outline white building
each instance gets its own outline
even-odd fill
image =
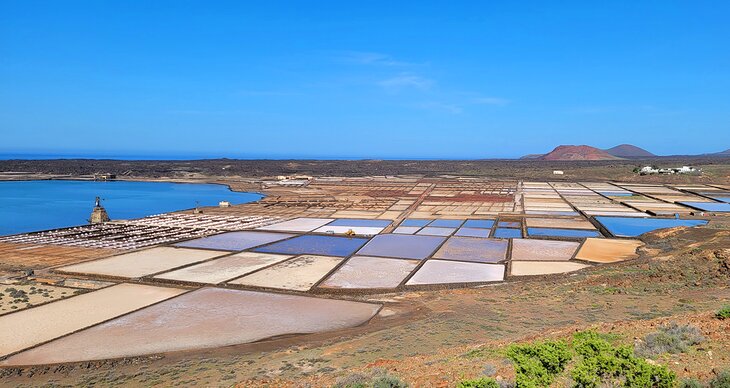
[[[663,174],[688,174],[699,173],[702,171],[690,166],[683,166],[680,168],[658,168],[650,166],[645,166],[638,171],[640,175]]]

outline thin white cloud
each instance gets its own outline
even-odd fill
[[[503,106],[511,103],[511,101],[507,99],[503,98],[495,97],[481,97],[477,98],[473,98],[472,103],[482,105],[486,105]]]
[[[423,91],[429,90],[434,85],[434,81],[430,79],[411,74],[403,74],[377,82],[379,86],[389,91],[394,92],[400,91],[404,89],[415,89]]]

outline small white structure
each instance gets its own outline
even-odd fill
[[[219,207],[222,208],[227,208],[231,206],[231,203],[228,201],[220,201],[219,203]]]
[[[651,166],[645,166],[639,170],[639,173],[642,175],[654,174],[659,173],[659,169]]]
[[[564,175],[564,171],[560,170],[554,170],[553,173],[555,175]]]
[[[315,178],[311,177],[313,176],[305,175],[292,175],[286,176],[284,175],[280,175],[275,178],[279,181],[292,180],[300,180],[298,181],[304,180],[309,181]]]
[[[702,171],[691,166],[683,166],[679,168],[661,168],[649,166],[645,166],[638,171],[640,175],[663,174],[697,174]]]

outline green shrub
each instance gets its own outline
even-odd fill
[[[642,357],[653,357],[661,354],[668,353],[676,354],[685,352],[691,346],[701,343],[704,339],[697,327],[690,325],[680,325],[676,323],[671,324],[660,327],[658,332],[651,333],[644,337],[643,342],[636,346],[636,354]]]
[[[725,305],[720,309],[716,312],[715,317],[722,320],[730,318],[730,305]]]
[[[382,375],[373,379],[372,384],[372,388],[406,388],[409,386],[397,377],[392,375]]]
[[[336,388],[407,388],[408,384],[404,382],[395,376],[389,374],[386,369],[376,368],[366,373],[353,373],[338,379],[333,387]]]
[[[547,341],[531,344],[512,345],[507,350],[507,355],[514,363],[516,375],[516,387],[545,387],[550,385],[553,381],[556,375],[562,372],[565,368],[565,366],[572,357],[567,345],[564,341]]]
[[[582,357],[571,372],[575,387],[598,387],[604,385],[610,385],[637,388],[641,387],[670,388],[675,386],[676,375],[665,366],[653,365],[640,358],[636,358],[631,347],[625,346],[614,347],[593,330],[574,334],[573,345],[576,353]]]
[[[730,370],[723,370],[714,378],[709,382],[709,388],[730,388]]]
[[[483,377],[478,379],[464,380],[458,383],[457,388],[500,388],[500,386],[495,379]]]
[[[690,378],[688,379],[683,379],[679,384],[679,388],[703,388],[706,386],[699,381],[700,380]]]

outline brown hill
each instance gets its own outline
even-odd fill
[[[623,144],[604,150],[609,154],[617,157],[624,158],[639,158],[652,157],[656,156],[656,155],[646,150],[636,146],[629,144]]]
[[[539,159],[545,155],[546,154],[530,154],[520,157],[520,159],[525,160],[534,160]]]
[[[539,160],[557,161],[586,160],[611,160],[622,159],[597,148],[585,145],[562,145],[557,147],[551,152],[540,157]]]

